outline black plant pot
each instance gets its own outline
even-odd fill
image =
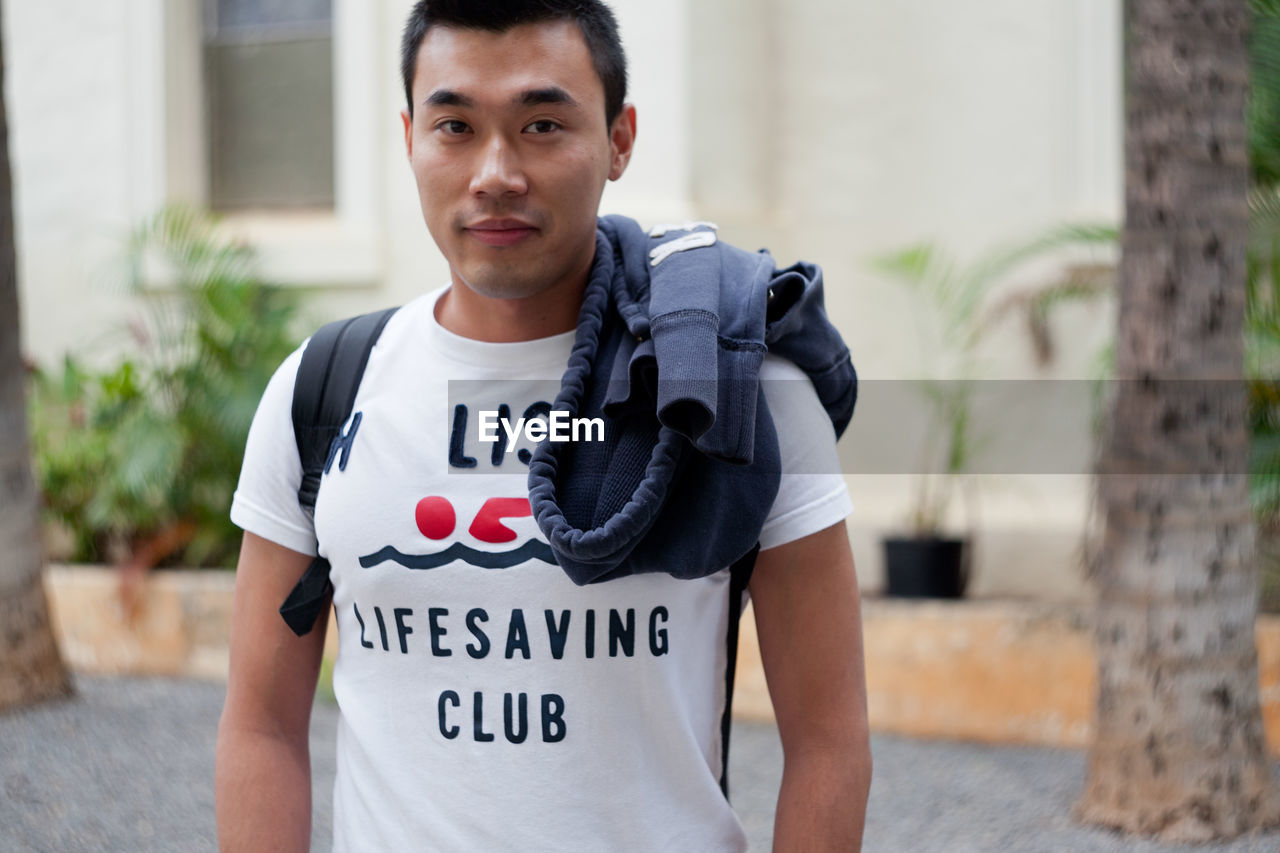
[[[887,579],[887,595],[897,597],[932,598],[962,598],[967,585],[969,572],[969,548],[967,539],[931,537],[925,538],[887,537],[883,539]]]

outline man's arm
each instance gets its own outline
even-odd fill
[[[308,851],[310,847],[311,793],[309,725],[327,625],[323,613],[314,629],[302,638],[293,634],[277,610],[308,566],[310,557],[246,532],[237,568],[231,630],[230,665],[227,695],[218,730],[215,777],[216,821],[221,851]]]
[[[819,532],[759,553],[750,584],[760,650],[784,751],[784,771],[775,819],[774,851],[853,851],[860,850],[872,769],[869,737],[859,594],[845,525],[839,522]]]

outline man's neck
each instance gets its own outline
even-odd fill
[[[576,327],[585,282],[575,288],[562,288],[525,298],[492,298],[476,293],[464,284],[454,282],[448,291],[440,297],[435,306],[435,319],[448,331],[465,338],[496,343],[525,341],[548,337],[572,330]]]

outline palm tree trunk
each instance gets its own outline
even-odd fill
[[[1095,739],[1090,750],[1087,784],[1076,811],[1080,819],[1168,840],[1191,841],[1232,836],[1276,821],[1259,703],[1254,625],[1257,611],[1257,576],[1247,477],[1248,436],[1242,376],[1248,172],[1245,125],[1247,0],[1127,0],[1126,214],[1121,265],[1116,397],[1100,461],[1099,504],[1105,516],[1102,546],[1092,570],[1099,596],[1096,629],[1099,670]]]
[[[54,640],[42,579],[43,558],[39,538],[37,498],[31,471],[24,394],[24,371],[19,346],[14,229],[6,115],[3,97],[3,51],[0,45],[0,438],[0,574],[0,710],[71,693],[70,681]]]

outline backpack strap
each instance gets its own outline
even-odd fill
[[[329,323],[314,334],[303,353],[296,377],[292,403],[292,421],[303,474],[298,493],[299,503],[308,516],[313,516],[321,479],[331,455],[331,449],[351,413],[357,392],[373,346],[396,308],[385,310]],[[317,555],[278,611],[296,635],[303,636],[312,629],[333,586],[329,580],[329,561]]]
[[[729,608],[726,642],[725,701],[721,722],[721,756],[722,762],[720,784],[722,792],[727,800],[729,796],[728,767],[732,716],[732,701],[734,695],[740,620],[745,603],[745,597],[759,551],[758,541],[751,549],[730,567]]]

